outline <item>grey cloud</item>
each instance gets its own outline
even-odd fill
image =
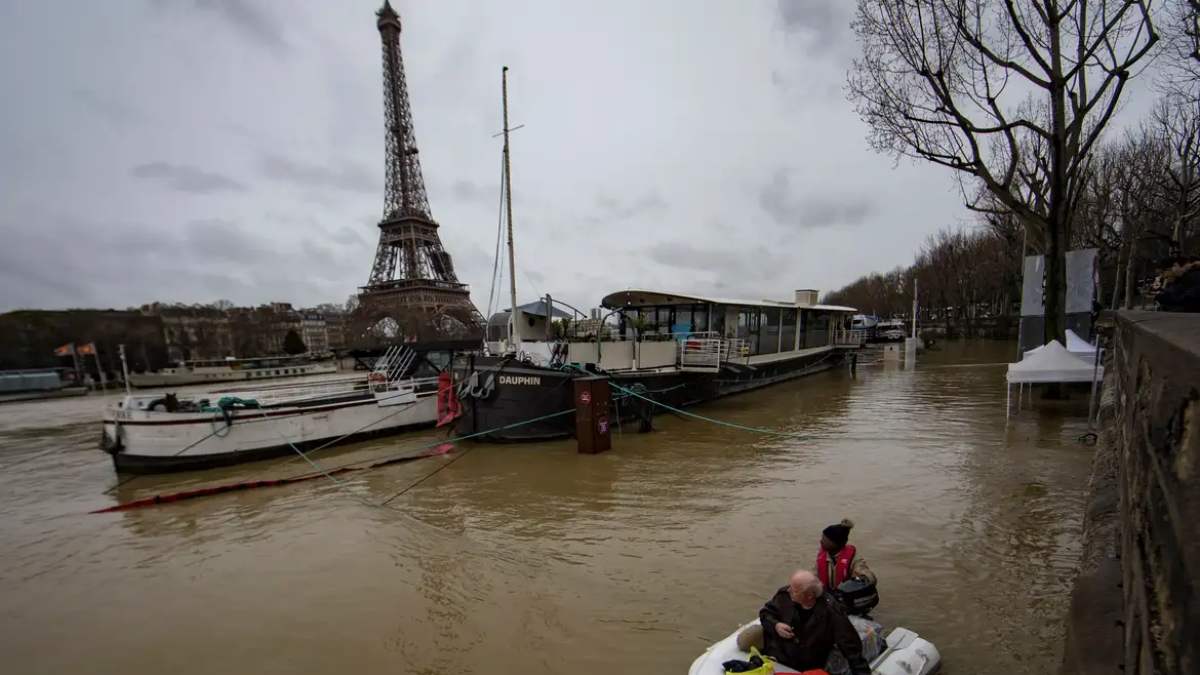
[[[824,48],[836,45],[846,30],[849,22],[848,17],[839,12],[839,7],[847,6],[851,4],[848,0],[778,0],[777,8],[781,24],[787,33],[800,34],[814,46]]]
[[[73,98],[96,117],[103,119],[117,126],[132,126],[146,122],[146,115],[127,102],[117,97],[106,95],[89,88],[79,88],[72,91]]]
[[[485,186],[468,180],[458,179],[451,186],[451,194],[458,201],[488,204],[499,204],[499,186]]]
[[[364,237],[356,230],[348,226],[341,226],[332,232],[331,240],[337,243],[345,245],[361,245],[365,246],[367,243]]]
[[[94,301],[88,283],[84,283],[84,276],[62,274],[62,267],[45,265],[45,258],[35,254],[35,249],[27,244],[21,247],[12,246],[0,247],[0,309],[40,308],[49,301],[64,306],[82,306]],[[46,242],[42,249],[47,253],[53,251],[52,243]],[[34,289],[36,293],[31,295],[27,292]]]
[[[191,165],[177,165],[159,161],[134,166],[131,170],[131,176],[149,180],[160,180],[166,183],[168,187],[179,191],[198,194],[205,194],[232,191],[243,191],[247,188],[240,182],[221,174],[202,170]]]
[[[206,259],[216,261],[228,261],[248,265],[268,259],[271,252],[257,240],[246,234],[231,222],[219,219],[190,220],[185,226],[184,243],[190,251],[200,254]]]
[[[782,265],[786,264],[786,258],[761,246],[735,252],[728,248],[703,248],[686,241],[657,242],[650,246],[645,253],[651,261],[663,266],[684,270],[720,273],[721,278],[730,277],[745,279],[756,279],[767,278],[775,273]]]
[[[593,215],[586,218],[587,223],[599,224],[630,220],[639,216],[663,212],[668,209],[668,204],[657,190],[651,190],[645,194],[626,200],[606,194],[597,195],[596,200],[597,212]]]
[[[287,51],[288,47],[281,29],[282,23],[267,15],[262,9],[267,5],[246,0],[193,0],[193,6],[200,11],[209,12],[223,20],[252,41],[277,52]]]
[[[378,220],[377,216],[358,219],[346,219],[338,216],[331,220],[325,217],[319,217],[309,213],[299,213],[270,211],[263,215],[262,221],[283,226],[291,234],[315,235],[324,237],[328,241],[344,246],[363,246],[367,244],[362,232],[372,231],[356,224],[360,221],[373,229]]]
[[[292,183],[305,188],[333,189],[374,194],[381,193],[375,172],[371,172],[364,166],[353,163],[344,163],[335,169],[325,165],[303,163],[280,155],[270,154],[263,158],[261,165],[264,175],[274,180]]]
[[[862,194],[851,196],[842,196],[823,194],[797,195],[792,187],[788,169],[779,169],[774,173],[770,182],[759,192],[759,204],[775,222],[784,226],[810,228],[834,225],[859,225],[874,212],[875,204]]]
[[[336,256],[318,241],[286,241],[241,227],[238,223],[221,219],[193,220],[175,228],[132,222],[94,221],[52,216],[40,219],[38,228],[12,228],[10,222],[0,220],[0,228],[9,233],[12,246],[0,249],[0,307],[134,306],[154,300],[195,302],[223,296],[250,305],[272,297],[298,302],[316,302],[343,298],[347,292],[345,277],[364,263],[353,255]],[[64,250],[60,242],[71,239],[76,244]],[[49,268],[44,261],[55,260]]]

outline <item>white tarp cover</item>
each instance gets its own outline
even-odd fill
[[[1071,250],[1065,254],[1066,280],[1067,287],[1065,302],[1065,312],[1069,314],[1084,313],[1090,313],[1093,308],[1093,302],[1096,296],[1097,276],[1096,265],[1098,249],[1094,248]]]
[[[1020,313],[1021,317],[1038,316],[1043,316],[1045,312],[1043,299],[1044,287],[1044,269],[1045,261],[1043,255],[1031,255],[1024,258],[1022,285],[1021,309]]]
[[[1066,333],[1067,349],[1070,353],[1080,355],[1091,356],[1095,355],[1096,347],[1085,340],[1072,330],[1067,328]]]
[[[1012,383],[1085,382],[1092,382],[1095,364],[1082,357],[1071,353],[1056,339],[1042,347],[1026,352],[1024,360],[1009,365],[1006,377],[1007,382]],[[1103,367],[1095,374],[1099,377],[1103,377]]]
[[[1066,289],[1064,306],[1067,314],[1088,313],[1092,311],[1097,285],[1097,277],[1096,265],[1098,249],[1089,248],[1069,251],[1064,254]],[[1020,315],[1024,317],[1041,316],[1045,314],[1044,300],[1045,284],[1045,255],[1031,255],[1024,258],[1023,265],[1021,308]]]

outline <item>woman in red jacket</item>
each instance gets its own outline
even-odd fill
[[[816,562],[816,574],[826,589],[835,589],[848,579],[859,578],[875,584],[877,579],[855,547],[847,543],[850,531],[854,525],[849,519],[844,519],[839,523],[825,528],[822,533],[821,545]]]

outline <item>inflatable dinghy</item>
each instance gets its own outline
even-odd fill
[[[873,621],[852,615],[851,620],[864,643],[864,655],[869,661],[873,675],[932,675],[940,669],[941,661],[940,654],[934,645],[909,629],[899,627],[892,630],[884,639],[879,639],[882,627]],[[743,631],[760,623],[756,620],[740,627],[727,637],[710,647],[692,663],[687,675],[724,675],[724,663],[731,660],[747,660],[751,655],[739,648],[737,637]],[[835,651],[826,667],[831,675],[848,672],[848,667],[841,655]],[[800,672],[776,662],[774,673],[796,673]]]

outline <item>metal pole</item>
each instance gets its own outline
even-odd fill
[[[77,351],[77,347],[75,343],[71,343],[70,345],[76,377],[76,385],[84,385],[83,375]]]
[[[553,339],[553,327],[552,300],[551,295],[547,293],[544,300],[546,319],[545,338],[548,343]]]
[[[516,280],[511,189],[511,172],[508,111],[507,100],[507,66],[502,66],[502,75],[503,134],[504,138],[503,153],[505,169],[504,173],[507,214],[507,241],[509,262],[511,311],[510,315],[511,325],[511,340],[519,352],[521,338],[517,303]]]
[[[1096,405],[1098,398],[1097,394],[1098,388],[1098,371],[1101,353],[1101,341],[1098,333],[1097,335],[1095,349],[1093,373],[1090,395],[1089,399],[1088,422],[1089,428],[1093,428],[1097,418]]]
[[[127,363],[125,346],[122,342],[119,346],[119,354],[121,362],[125,391],[127,395],[131,393],[128,368]]]
[[[913,283],[913,301],[911,326],[912,324],[911,332],[914,339],[917,337],[917,324],[918,302],[918,280],[914,274]]]
[[[92,353],[96,363],[100,380],[100,385],[102,390],[107,390],[107,380],[104,369],[100,359],[98,349],[93,341],[92,346]]]

